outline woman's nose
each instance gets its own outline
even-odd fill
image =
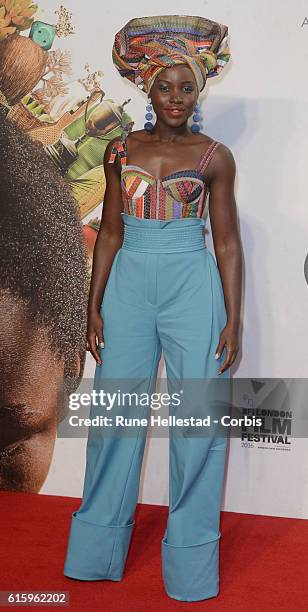
[[[172,93],[170,97],[171,99],[171,101],[179,103],[182,102],[182,97],[180,93],[179,92],[176,92]]]

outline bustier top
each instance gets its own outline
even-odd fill
[[[121,185],[124,213],[140,218],[166,220],[190,218],[201,218],[204,210],[208,189],[206,182],[205,171],[217,147],[220,143],[214,140],[202,156],[198,165],[195,169],[188,169],[172,173],[161,178],[157,178],[140,166],[127,163],[127,148],[125,138],[114,142],[108,163],[114,163],[118,153],[121,164]]]

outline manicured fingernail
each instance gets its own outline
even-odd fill
[[[218,359],[219,358],[219,354],[218,351],[215,355],[215,359]]]
[[[100,348],[104,348],[105,345],[104,342],[100,342],[99,344]]]

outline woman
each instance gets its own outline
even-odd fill
[[[229,378],[229,369],[237,354],[241,284],[241,256],[233,189],[235,166],[232,154],[226,146],[187,126],[208,76],[216,76],[229,58],[226,26],[199,17],[163,16],[131,20],[115,37],[113,60],[120,73],[148,93],[157,118],[154,126],[149,125],[109,144],[105,156],[106,189],[101,228],[96,242],[88,311],[88,344],[96,361],[95,386],[103,388],[113,380],[116,389],[151,393],[155,387],[158,365],[163,352],[170,391],[175,380],[180,382]],[[226,438],[209,435],[188,437],[170,429],[170,472],[169,517],[162,544],[162,565],[164,583],[168,596],[185,602],[206,599],[218,595],[218,558],[220,505],[224,472]],[[121,580],[132,534],[146,434],[140,425],[130,436],[127,425],[126,432],[100,438],[90,430],[87,448],[87,462],[82,505],[73,515],[68,551],[64,572],[66,576],[86,580]],[[203,212],[208,189],[212,231],[218,266],[205,245]],[[170,409],[170,414],[189,414],[189,401],[186,397],[184,405]],[[150,408],[139,408],[134,413],[148,418]],[[119,414],[132,415],[132,407],[126,403]],[[102,412],[91,405],[91,417]],[[194,394],[192,403],[194,410],[198,402]]]

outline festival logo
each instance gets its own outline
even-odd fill
[[[267,450],[283,450],[290,451],[292,442],[292,428],[294,416],[294,412],[291,406],[291,395],[286,381],[279,379],[248,379],[242,379],[234,380],[235,390],[235,403],[237,416],[246,420],[246,424],[241,425],[235,435],[240,438],[242,448],[255,448]]]

